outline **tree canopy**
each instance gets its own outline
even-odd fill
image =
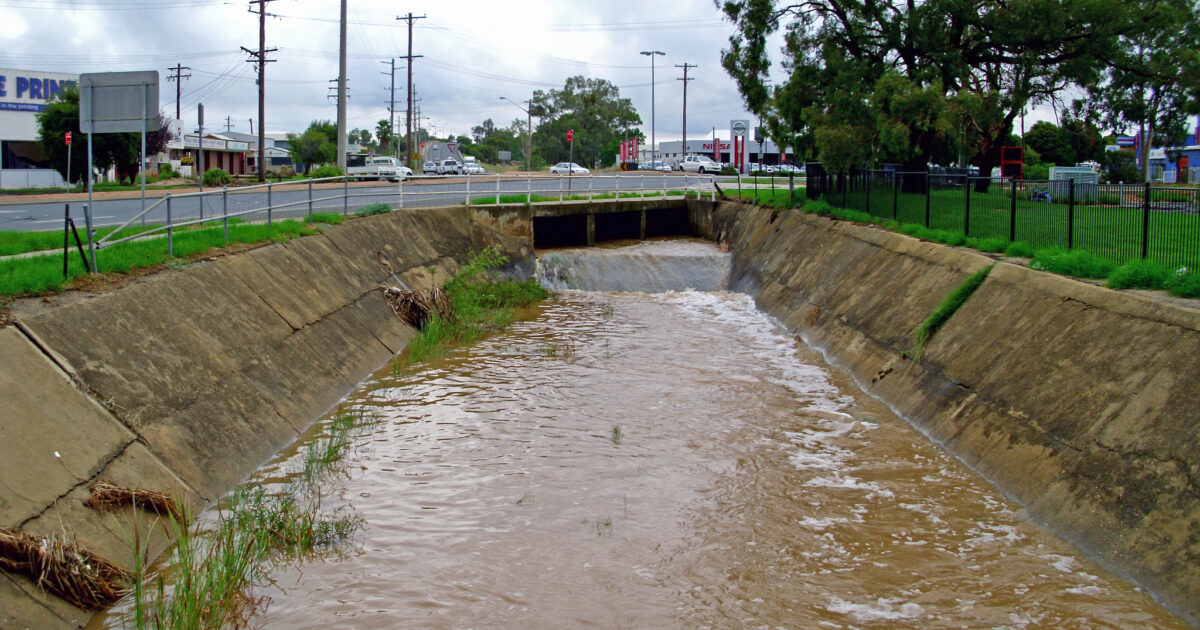
[[[574,161],[587,166],[612,164],[622,140],[641,133],[635,128],[643,122],[629,99],[620,97],[618,87],[606,80],[576,76],[567,79],[562,90],[534,91],[530,112],[540,122],[533,136],[534,154],[548,162],[566,161],[572,150],[566,139],[567,129],[574,130]]]
[[[996,165],[1017,119],[1031,106],[1046,103],[1061,107],[1063,90],[1074,85],[1098,100],[1105,85],[1116,85],[1121,67],[1132,66],[1131,37],[1148,38],[1168,32],[1195,32],[1196,0],[1005,0],[927,0],[921,3],[897,0],[728,0],[717,3],[737,27],[721,60],[751,110],[767,118],[769,132],[778,142],[795,147],[798,154],[819,159],[834,173],[886,162],[900,163],[907,169],[923,171],[928,163],[951,163],[960,152],[987,173]],[[788,76],[780,86],[765,85],[773,62],[767,38],[782,28],[784,36],[781,64]],[[1148,6],[1175,5],[1173,28],[1165,18],[1149,25],[1143,18]],[[1192,80],[1178,89],[1198,102],[1176,108],[1200,107]],[[1180,55],[1185,69],[1195,57],[1194,36],[1192,52]]]
[[[71,86],[63,89],[36,117],[39,130],[39,140],[52,167],[66,179],[68,153],[70,153],[70,179],[83,178],[87,167],[86,139],[80,131],[79,94],[77,87]],[[93,135],[93,166],[102,170],[115,167],[119,179],[129,178],[132,182],[140,172],[139,156],[141,149],[141,133],[99,133]],[[159,114],[160,129],[146,134],[146,155],[151,156],[163,151],[172,137],[161,110]],[[64,136],[67,131],[74,133],[77,146],[70,152],[64,143]]]
[[[313,166],[333,162],[337,155],[337,126],[329,120],[324,121],[313,121],[307,129],[300,135],[288,134],[287,138],[294,163],[304,165],[306,174]]]

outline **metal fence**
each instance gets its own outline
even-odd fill
[[[283,219],[301,219],[311,224],[315,213],[334,213],[346,216],[369,205],[381,203],[398,210],[463,205],[494,205],[573,201],[599,201],[654,197],[715,196],[713,177],[704,175],[631,173],[590,175],[533,175],[419,176],[394,183],[374,183],[356,182],[350,176],[316,179],[164,195],[117,224],[115,229],[98,240],[89,243],[90,259],[95,262],[95,250],[134,240],[166,236],[167,253],[174,255],[174,238],[179,229],[222,228],[227,242],[230,222],[260,222],[268,224]],[[93,206],[97,208],[109,201],[94,201]],[[83,204],[84,214],[90,210]]]
[[[921,172],[865,171],[835,176],[809,164],[806,192],[809,199],[822,199],[835,206],[861,211],[876,217],[958,233],[975,238],[1025,242],[1036,248],[1059,247],[1085,250],[1118,262],[1136,258],[1154,260],[1177,268],[1200,266],[1200,189],[1142,184],[1084,184],[1069,180],[1029,180]]]

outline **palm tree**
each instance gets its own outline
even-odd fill
[[[385,119],[378,121],[376,129],[376,135],[379,141],[380,148],[379,149],[380,153],[387,154],[391,143],[392,133],[392,127],[390,121]]]

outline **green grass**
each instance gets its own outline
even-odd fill
[[[452,315],[448,317],[432,316],[416,338],[410,342],[404,354],[394,365],[396,369],[438,356],[457,346],[474,343],[491,332],[503,329],[512,322],[514,311],[547,297],[549,293],[532,279],[522,282],[496,280],[491,272],[507,264],[507,258],[494,249],[487,249],[475,256],[451,279],[444,285],[452,306]]]
[[[1118,289],[1136,288],[1161,290],[1166,289],[1176,274],[1168,267],[1160,263],[1137,259],[1129,261],[1112,271],[1107,277],[1107,287]]]
[[[1048,248],[1036,251],[1030,264],[1031,268],[1074,277],[1094,279],[1104,279],[1114,272],[1116,266],[1112,261],[1087,251],[1079,250],[1068,250],[1061,248]]]
[[[357,210],[355,214],[358,216],[369,216],[379,214],[383,214],[391,212],[391,208],[388,204],[380,202],[369,204]]]
[[[361,527],[361,520],[337,511],[327,515],[321,508],[319,483],[335,471],[358,431],[371,423],[361,411],[343,411],[323,426],[322,436],[311,441],[303,453],[301,469],[275,492],[247,485],[237,488],[224,500],[215,523],[187,525],[190,515],[169,519],[168,527],[176,542],[165,569],[153,576],[136,535],[134,542],[136,559],[130,623],[136,628],[200,628],[243,627],[261,604],[248,595],[249,588],[267,583],[270,569],[282,561],[294,562],[329,551]]]
[[[915,346],[910,355],[914,363],[919,362],[919,358],[923,349],[936,333],[961,307],[984,281],[992,269],[994,265],[990,265],[977,271],[966,278],[950,293],[946,296],[914,332]]]
[[[334,224],[334,225],[343,223],[345,219],[343,215],[335,213],[313,213],[312,218],[312,223]]]
[[[168,256],[166,237],[151,237],[119,244],[99,250],[96,255],[100,272],[126,274],[137,269],[152,267],[201,255],[225,245],[222,227],[203,227],[176,230],[174,236],[174,256]],[[62,257],[54,255],[0,260],[0,295],[12,296],[31,295],[62,289],[73,280],[87,274],[84,266],[72,242],[67,275],[64,279]],[[229,231],[229,243],[255,243],[269,241],[286,241],[296,237],[316,234],[320,230],[294,220],[275,221],[270,227],[264,224],[230,224]]]
[[[826,199],[800,201],[792,206],[804,211],[862,223],[868,223],[926,240],[954,246],[967,246],[984,252],[1003,253],[1009,257],[1030,258],[1032,268],[1073,277],[1092,279],[1106,279],[1110,288],[1131,288],[1164,289],[1176,297],[1200,298],[1200,274],[1189,269],[1200,269],[1200,265],[1181,263],[1168,264],[1153,258],[1146,260],[1135,257],[1126,257],[1128,262],[1120,266],[1110,257],[1086,249],[1077,241],[1077,249],[1069,250],[1059,247],[1038,247],[1027,241],[1009,242],[1006,236],[967,236],[952,227],[928,228],[921,224],[905,223],[872,215],[864,211],[833,207]],[[1188,250],[1179,240],[1169,258],[1186,259]],[[1172,220],[1198,222],[1193,218],[1181,214],[1172,216]],[[1152,213],[1151,222],[1153,227],[1155,218]],[[1077,222],[1077,227],[1088,224]]]

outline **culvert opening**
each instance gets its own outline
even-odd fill
[[[686,207],[675,207],[650,210],[646,210],[646,226],[645,237],[650,238],[668,236],[692,236],[688,221],[688,212]]]
[[[534,248],[579,247],[587,245],[587,215],[583,214],[533,218]]]
[[[636,210],[595,215],[595,241],[599,242],[623,239],[632,239],[636,240],[641,238],[641,212]]]

